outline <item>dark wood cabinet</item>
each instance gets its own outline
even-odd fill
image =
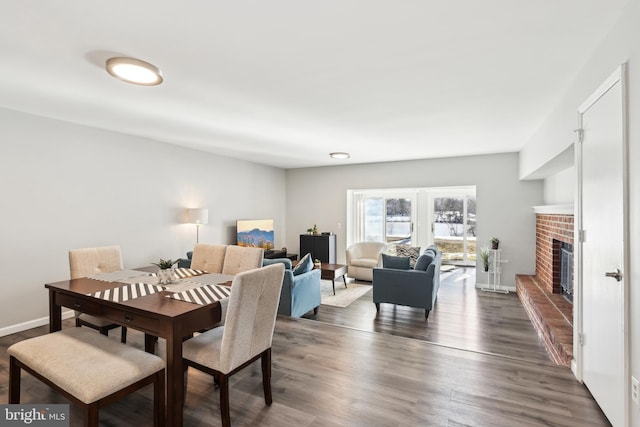
[[[318,259],[323,263],[329,263],[336,264],[336,235],[333,234],[329,235],[311,235],[305,234],[300,236],[300,258],[310,252],[313,259]]]
[[[271,250],[269,251],[265,251],[264,254],[264,258],[267,259],[287,258],[291,260],[291,261],[295,261],[299,258],[297,254],[290,254],[285,251],[279,250]]]

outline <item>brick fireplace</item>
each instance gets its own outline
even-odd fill
[[[539,283],[550,293],[561,293],[561,272],[562,250],[563,243],[573,246],[574,220],[573,214],[548,214],[538,213],[536,216],[536,275],[539,279]]]
[[[534,207],[536,214],[536,275],[516,275],[517,292],[530,319],[540,338],[544,344],[551,359],[557,364],[569,366],[573,355],[573,307],[571,303],[571,289],[562,294],[568,280],[570,289],[573,278],[573,258],[572,253],[574,242],[574,223],[573,208],[569,206]]]

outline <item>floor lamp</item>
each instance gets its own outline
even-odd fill
[[[186,209],[186,223],[196,224],[196,243],[199,243],[199,229],[200,225],[208,223],[208,209],[193,208],[195,209]]]

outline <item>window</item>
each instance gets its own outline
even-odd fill
[[[415,204],[416,192],[404,190],[382,190],[350,191],[349,196],[351,200],[350,206],[352,211],[347,224],[350,242],[371,241],[384,242],[389,244],[390,248],[399,243],[411,245],[414,240],[414,222],[416,214]]]
[[[476,209],[475,186],[462,187],[385,189],[371,190],[347,190],[347,245],[362,241],[375,241],[388,243],[388,253],[395,253],[394,245],[405,244],[424,248],[435,243],[443,253],[443,262],[465,265],[475,265],[475,251]]]

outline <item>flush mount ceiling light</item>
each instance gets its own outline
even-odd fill
[[[346,159],[350,158],[350,154],[345,152],[333,152],[329,154],[330,157],[336,159]]]
[[[129,83],[140,85],[152,86],[161,84],[163,81],[162,73],[157,67],[147,62],[138,59],[125,57],[115,57],[106,60],[106,69],[112,76]]]

